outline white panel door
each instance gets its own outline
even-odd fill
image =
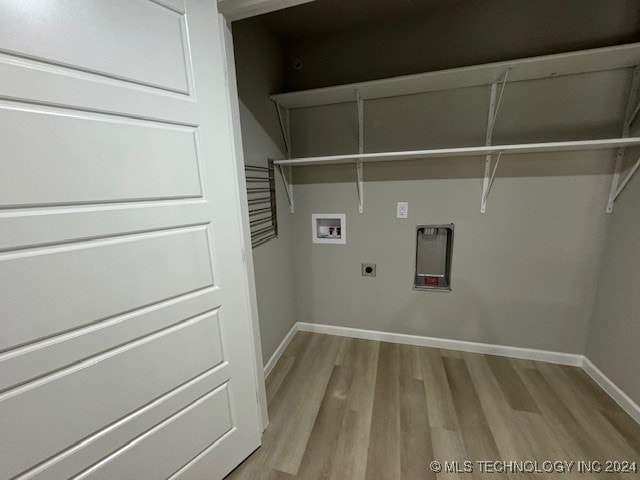
[[[0,479],[220,479],[259,445],[260,433],[254,369],[254,355],[240,217],[240,196],[234,156],[220,17],[214,0],[0,0],[0,335]]]

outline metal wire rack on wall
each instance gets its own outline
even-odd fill
[[[275,189],[274,165],[273,160],[268,160],[268,167],[247,165],[245,167],[245,176],[247,189],[252,249],[267,242],[272,239],[277,237],[278,233],[277,215]]]

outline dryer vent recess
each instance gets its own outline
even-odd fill
[[[454,224],[444,225],[416,225],[416,257],[414,283],[414,290],[451,291],[451,276]]]

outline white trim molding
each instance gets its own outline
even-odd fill
[[[637,404],[599,369],[588,358],[584,357],[583,360],[582,367],[589,376],[624,410],[640,425],[640,406]]]
[[[583,355],[558,352],[475,342],[394,333],[328,325],[298,322],[298,330],[334,335],[412,345],[476,353],[504,356],[515,358],[548,362],[558,364],[574,366],[581,366],[583,361]]]
[[[278,346],[275,351],[264,366],[264,375],[265,379],[269,375],[276,364],[299,329],[299,322],[294,324],[290,330],[286,335],[282,341]]]
[[[218,0],[218,10],[230,21],[234,21],[260,15],[274,11],[295,6],[313,1],[314,0]]]

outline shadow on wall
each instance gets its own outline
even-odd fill
[[[233,22],[234,51],[239,99],[275,145],[284,146],[283,136],[278,123],[276,105],[267,97],[272,93],[281,91],[284,83],[283,58],[281,43],[265,25],[263,19],[257,17],[238,22]]]
[[[369,80],[484,63],[634,42],[639,40],[640,10],[635,0],[486,0],[479,2],[456,0],[443,1],[337,0],[323,0],[276,12],[269,16],[270,27],[289,39],[286,45],[286,83],[289,90],[316,88],[335,84]],[[303,69],[293,68],[296,57],[303,61]]]

